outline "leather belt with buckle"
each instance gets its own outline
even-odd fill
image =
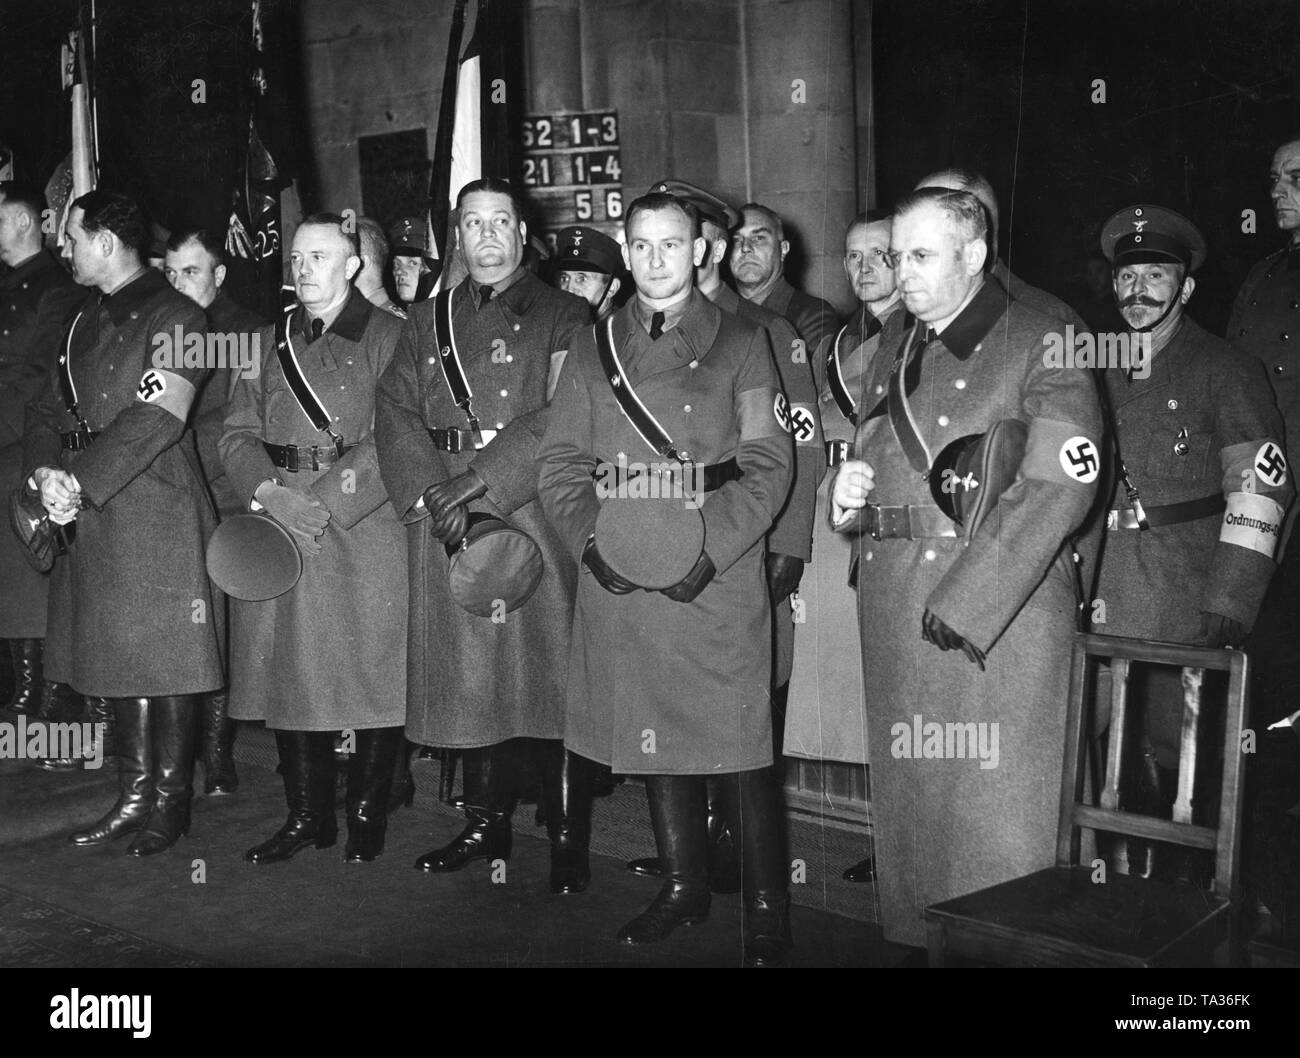
[[[61,446],[64,450],[79,451],[88,449],[94,440],[99,435],[99,431],[75,431],[60,434]]]
[[[279,445],[263,442],[263,446],[274,465],[289,472],[327,469],[341,460],[342,457],[356,445],[322,446],[303,447],[291,445]]]
[[[1177,524],[1220,514],[1226,509],[1226,498],[1220,493],[1178,503],[1145,508],[1146,524],[1148,528]],[[1107,530],[1125,529],[1138,530],[1143,528],[1134,509],[1110,509],[1107,519]]]
[[[825,441],[825,448],[828,467],[837,467],[849,458],[851,445],[847,440],[840,439]]]
[[[864,509],[864,531],[876,540],[889,539],[956,538],[958,534],[957,527],[939,507],[931,505],[912,505],[888,506],[868,504]]]
[[[454,454],[464,451],[474,450],[474,434],[470,430],[454,428],[429,428],[428,432],[435,445],[442,451]],[[494,429],[480,429],[480,433],[484,446],[494,439],[498,432]]]

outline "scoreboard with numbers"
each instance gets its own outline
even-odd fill
[[[555,233],[567,225],[582,224],[616,235],[621,227],[624,206],[621,179],[620,133],[617,110],[601,110],[529,115],[522,124],[523,178],[526,196],[535,209],[553,250]]]

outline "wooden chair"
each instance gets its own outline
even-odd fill
[[[1072,665],[1055,866],[925,908],[930,966],[944,966],[950,956],[986,963],[1040,966],[1103,966],[1212,965],[1214,949],[1227,939],[1230,961],[1238,961],[1236,930],[1242,774],[1242,735],[1247,714],[1248,662],[1245,653],[1080,633],[1076,640]],[[1171,821],[1121,810],[1119,780],[1124,771],[1130,668],[1135,661],[1182,667],[1184,710],[1177,797]],[[1214,851],[1214,881],[1210,891],[1186,882],[1169,883],[1106,871],[1104,882],[1094,882],[1094,867],[1079,864],[1083,828]],[[1193,824],[1192,803],[1201,715],[1201,685],[1207,669],[1228,672],[1218,826]],[[1088,715],[1099,659],[1110,658],[1112,679],[1110,730],[1099,806],[1087,803],[1084,798],[1090,723]]]

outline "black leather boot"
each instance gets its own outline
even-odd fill
[[[416,869],[428,872],[446,872],[459,870],[475,859],[509,859],[512,844],[511,819],[517,800],[511,748],[508,742],[480,749],[463,751],[465,783],[465,811],[468,822],[462,832],[446,846],[427,853],[415,862]]]
[[[404,742],[403,728],[395,726],[386,728],[356,731],[357,745],[348,767],[347,810],[348,835],[344,862],[371,862],[382,854],[384,848],[389,800],[392,786],[396,759]]]
[[[81,723],[84,704],[83,698],[67,684],[44,680],[41,693],[40,706],[37,719],[47,725]],[[68,771],[81,769],[82,760],[80,756],[45,757],[35,762],[38,767],[48,771]]]
[[[199,721],[200,695],[154,697],[150,702],[150,727],[153,750],[153,778],[156,794],[153,807],[146,823],[128,848],[128,855],[138,857],[156,854],[171,848],[190,829],[192,784]]]
[[[742,871],[745,910],[744,965],[748,967],[782,967],[787,965],[792,944],[789,919],[788,880],[781,817],[783,812],[782,799],[770,767],[723,776],[719,780],[729,816],[735,820],[741,837]]]
[[[333,733],[277,730],[276,737],[289,812],[286,822],[271,839],[249,850],[244,856],[248,862],[262,864],[287,860],[305,847],[328,848],[336,844],[338,827],[334,807],[335,770]]]
[[[40,709],[43,674],[43,639],[13,639],[6,644],[13,668],[13,687],[4,707],[21,715],[37,715]]]
[[[82,767],[90,771],[92,762],[97,759],[102,763],[117,757],[116,740],[116,718],[112,699],[87,696],[85,700],[88,718],[92,726],[92,744],[83,761]]]
[[[411,753],[413,748],[403,734],[399,742],[394,764],[393,775],[388,802],[387,809],[390,814],[402,807],[409,807],[413,804],[415,793],[415,784],[410,768]]]
[[[706,787],[707,793],[708,872],[711,891],[716,894],[731,894],[741,891],[740,864],[731,822],[727,817],[719,798],[715,781],[709,780]],[[662,877],[662,866],[658,856],[631,860],[626,865],[630,872],[644,876]]]
[[[150,698],[111,699],[115,717],[120,792],[117,801],[107,815],[89,829],[72,834],[69,839],[75,846],[100,846],[144,827],[152,807],[155,794],[153,779],[153,750],[150,738]]]
[[[646,776],[647,795],[660,861],[665,867],[663,887],[648,908],[619,931],[618,941],[629,944],[655,943],[664,939],[678,926],[696,924],[707,920],[711,902],[708,877],[705,779],[699,776]]]
[[[239,785],[233,758],[234,724],[227,715],[228,694],[225,690],[204,695],[202,699],[202,758],[205,772],[204,791],[206,796],[222,796],[232,794]]]
[[[584,892],[590,881],[589,847],[593,794],[592,763],[566,750],[560,741],[546,740],[541,750],[543,756],[541,779],[547,829],[551,845],[549,888],[553,894],[571,894]]]

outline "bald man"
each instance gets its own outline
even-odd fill
[[[1011,271],[1004,258],[998,255],[998,243],[1000,214],[996,195],[988,179],[974,170],[951,168],[933,172],[916,183],[914,190],[929,187],[968,191],[976,197],[987,211],[989,227],[988,234],[989,250],[985,270],[1001,282],[1013,299],[1040,313],[1065,324],[1072,324],[1078,333],[1089,329],[1082,319],[1069,305],[1047,292],[1026,282]]]

